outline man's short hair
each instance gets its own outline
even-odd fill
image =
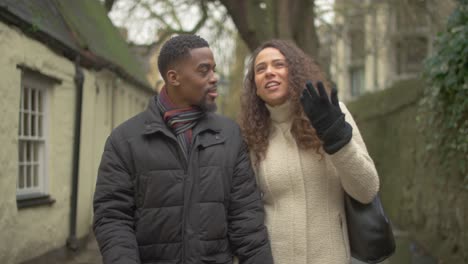
[[[164,80],[166,80],[166,74],[169,69],[169,67],[181,59],[189,57],[191,50],[197,48],[210,47],[207,41],[199,36],[195,35],[184,34],[173,37],[166,42],[162,47],[158,59],[158,68],[160,73]]]

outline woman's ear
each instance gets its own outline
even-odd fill
[[[176,70],[169,70],[166,74],[168,84],[172,86],[179,86],[180,84],[179,80],[179,76]]]

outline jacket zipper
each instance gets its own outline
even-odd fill
[[[182,162],[183,168],[184,168],[184,172],[183,176],[184,176],[182,183],[183,184],[182,193],[183,209],[182,230],[182,252],[181,263],[185,263],[186,246],[184,245],[186,244],[185,237],[186,220],[187,214],[186,210],[185,197],[186,179],[188,176],[188,168],[189,160],[191,155],[187,154],[187,160],[185,159],[185,155],[183,155],[182,150],[177,140],[176,141],[176,147],[179,158]]]
[[[185,243],[185,238],[184,240],[185,235],[186,215],[185,196],[186,178],[188,178],[188,169],[192,155],[193,150],[195,145],[195,140],[198,135],[198,133],[193,135],[193,137],[190,154],[189,152],[187,155],[187,159],[185,159],[185,157],[182,152],[183,151],[180,146],[177,139],[173,137],[172,137],[167,133],[163,131],[164,134],[175,142],[176,146],[177,153],[182,163],[184,171],[183,188],[182,198],[183,200],[183,209],[182,230],[182,257],[181,259],[182,263],[185,263],[185,256],[186,252]]]
[[[182,232],[182,257],[181,259],[182,263],[185,263],[186,248],[185,245],[185,229],[187,213],[186,211],[185,196],[186,181],[189,175],[188,174],[189,165],[192,157],[192,154],[195,148],[196,137],[198,136],[198,133],[194,135],[193,136],[190,152],[187,155],[187,159],[183,158],[185,157],[182,152],[183,151],[180,146],[177,140],[175,140],[176,144],[177,147],[176,147],[179,158],[182,162],[184,170],[183,189],[183,197],[182,197],[184,205],[183,206]]]
[[[172,139],[175,144],[177,153],[180,161],[181,161],[183,166],[184,172],[184,177],[182,184],[183,184],[182,193],[183,208],[182,225],[182,235],[181,233],[182,239],[182,255],[181,259],[182,263],[185,263],[185,238],[184,240],[185,232],[186,217],[185,206],[185,186],[186,178],[188,170],[188,162],[182,152],[182,150],[179,144],[177,139],[169,136],[168,137]],[[189,157],[186,158],[189,159]]]

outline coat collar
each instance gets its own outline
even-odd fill
[[[144,135],[152,134],[157,132],[161,132],[167,135],[174,136],[172,132],[165,123],[162,117],[161,113],[156,104],[157,94],[151,98],[147,109],[145,112],[145,120],[143,130],[142,129]],[[206,113],[206,115],[198,121],[197,125],[194,127],[193,134],[195,136],[198,134],[207,130],[211,130],[213,132],[218,133],[222,130],[221,126],[214,113]]]

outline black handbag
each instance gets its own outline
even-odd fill
[[[395,242],[392,229],[391,224],[385,214],[378,195],[374,199],[370,204],[363,204],[357,201],[345,193],[345,205],[347,225],[351,256],[356,259],[371,264],[381,262],[391,256],[395,251]]]

